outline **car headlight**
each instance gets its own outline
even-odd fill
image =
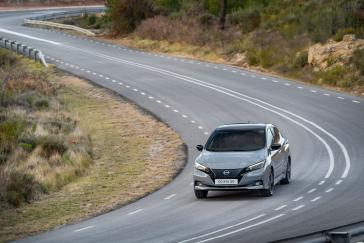
[[[207,167],[197,162],[195,162],[195,167],[196,169],[204,172],[209,174],[210,173],[210,169]]]
[[[258,170],[259,169],[264,168],[265,164],[265,160],[261,160],[263,161],[260,161],[252,165],[247,167],[247,170],[250,171]]]

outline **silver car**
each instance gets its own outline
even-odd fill
[[[201,145],[195,146],[202,153],[195,159],[194,178],[194,190],[195,194],[198,199],[207,198],[208,191],[239,190],[259,190],[263,196],[273,196],[275,185],[279,183],[284,184],[288,184],[291,177],[291,159],[288,139],[284,138],[276,126],[269,124],[231,124],[218,127],[211,135],[207,141],[205,146]]]

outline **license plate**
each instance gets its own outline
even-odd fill
[[[236,185],[238,184],[238,180],[236,179],[215,179],[215,184],[218,185]]]

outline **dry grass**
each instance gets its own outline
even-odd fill
[[[67,105],[68,110],[74,115],[78,117],[80,128],[88,133],[92,142],[94,160],[86,176],[80,177],[66,185],[57,192],[44,196],[41,200],[31,204],[26,204],[17,209],[9,208],[1,211],[0,226],[0,241],[16,239],[50,229],[56,226],[73,222],[114,209],[142,197],[168,183],[184,165],[185,157],[183,142],[174,131],[141,110],[117,96],[74,77],[66,76],[60,80],[64,85],[60,93],[60,97]],[[76,129],[69,136],[71,141],[76,142],[80,139],[80,130]],[[59,155],[55,154],[48,160],[56,164],[60,160]],[[36,131],[37,135],[46,133],[46,129],[41,125]],[[41,151],[33,151],[35,156]],[[149,183],[144,183],[147,177]]]

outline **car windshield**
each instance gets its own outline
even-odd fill
[[[259,150],[265,147],[265,129],[261,128],[260,129],[238,130],[233,130],[215,131],[211,136],[207,142],[206,146],[206,150],[210,151],[219,152],[247,151],[252,151]]]

